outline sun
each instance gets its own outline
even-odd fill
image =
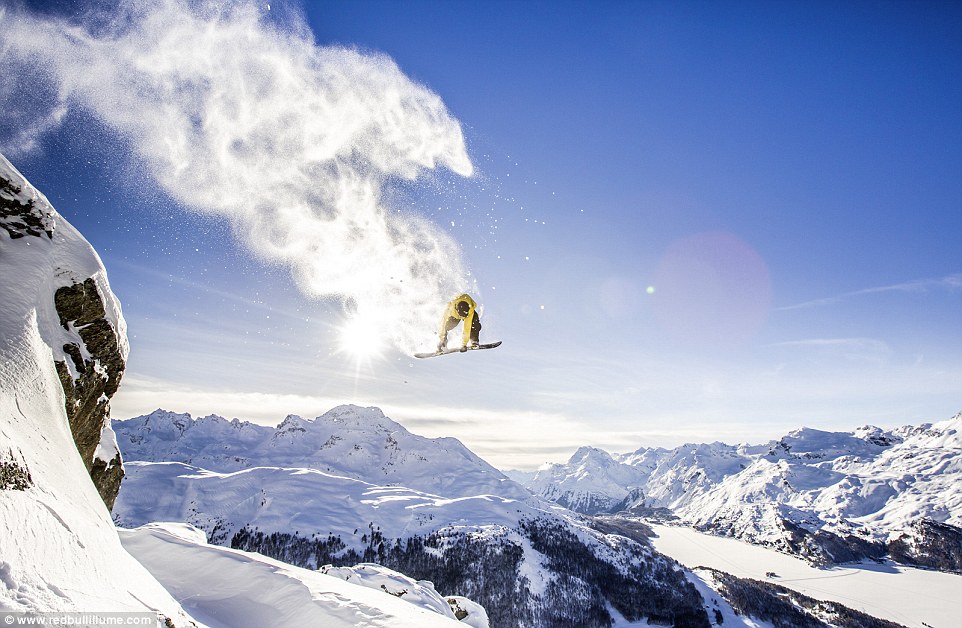
[[[351,355],[357,359],[377,357],[385,347],[383,340],[379,333],[380,329],[375,322],[366,320],[362,317],[354,316],[344,322],[339,331],[339,342],[341,351]]]

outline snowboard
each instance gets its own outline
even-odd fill
[[[414,357],[419,358],[428,358],[455,353],[486,349],[492,349],[501,345],[503,341],[498,341],[493,343],[481,344],[475,347],[471,347],[469,346],[465,348],[457,347],[448,348],[442,351],[431,352],[427,353],[416,353]]]

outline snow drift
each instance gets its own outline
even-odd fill
[[[195,618],[210,626],[297,626],[314,625],[335,628],[352,628],[356,626],[412,628],[459,625],[453,606],[471,604],[457,599],[450,604],[438,595],[429,582],[418,582],[389,570],[363,566],[345,573],[326,573],[295,567],[260,555],[206,544],[203,532],[189,526],[166,523],[119,531],[124,547],[161,579],[162,583],[181,600]],[[483,617],[483,610],[470,606],[476,617]],[[486,623],[469,624],[486,627]]]

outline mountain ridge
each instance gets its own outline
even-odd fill
[[[450,498],[490,493],[523,501],[531,496],[529,491],[503,474],[471,451],[454,437],[427,438],[414,435],[400,424],[386,417],[379,408],[343,404],[313,419],[289,414],[274,428],[235,419],[229,420],[213,414],[194,420],[189,413],[178,414],[159,409],[149,414],[112,423],[126,461],[161,462],[185,462],[213,471],[232,471],[259,466],[305,467],[386,485],[403,483],[405,487]],[[371,469],[378,470],[377,477],[372,477]]]
[[[376,409],[339,406],[313,420],[289,414],[274,428],[211,416],[199,418],[161,411],[115,423],[122,449],[132,445],[136,451],[127,461],[128,477],[117,503],[115,519],[124,526],[151,526],[151,521],[170,520],[197,526],[208,543],[259,554],[309,569],[344,574],[351,565],[374,563],[435,585],[437,593],[463,596],[480,604],[495,626],[566,625],[601,626],[641,621],[705,627],[722,617],[734,625],[759,625],[748,614],[800,612],[811,625],[821,625],[827,617],[850,612],[810,599],[784,602],[781,589],[686,569],[655,551],[649,538],[653,531],[635,516],[583,516],[527,492],[522,500],[489,492],[466,495],[465,487],[517,490],[504,476],[476,463],[474,454],[465,449],[465,458],[448,462],[424,461],[439,445],[452,446],[454,439],[429,439],[406,432]],[[774,467],[805,458],[806,448],[789,439],[789,450],[764,446],[692,445],[675,450],[634,451],[635,472],[648,476],[672,471],[675,478],[704,487],[725,477],[718,469],[740,469],[744,459],[762,456],[764,465]],[[459,498],[445,494],[443,482],[412,489],[421,477],[396,464],[387,476],[380,465],[355,464],[349,453],[369,462],[411,459],[439,474],[465,478]],[[589,468],[622,471],[623,464],[602,449],[582,447],[570,459]],[[644,503],[645,493],[637,487],[622,500],[621,508]],[[852,625],[878,626],[886,623],[854,612]],[[771,522],[790,521],[791,507],[786,505]],[[169,452],[193,462],[159,461]],[[819,434],[801,432],[790,438],[809,441]],[[591,473],[572,473],[574,481],[588,481]],[[218,471],[199,466],[210,463],[232,468]],[[324,469],[297,466],[322,462]]]
[[[936,560],[926,548],[951,543],[962,536],[962,497],[957,489],[962,483],[962,413],[944,421],[884,430],[874,426],[862,426],[850,432],[832,432],[805,427],[792,430],[783,437],[760,445],[686,444],[670,450],[641,448],[626,454],[612,454],[594,449],[590,461],[581,447],[566,464],[543,465],[525,485],[538,495],[588,514],[623,513],[647,514],[658,511],[699,529],[771,546],[824,563],[895,555],[908,563],[956,571],[962,570],[958,549]],[[611,505],[606,509],[585,507],[590,503]],[[606,455],[607,465],[591,464]]]

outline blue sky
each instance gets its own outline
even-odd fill
[[[391,210],[426,218],[456,241],[484,308],[482,339],[505,341],[494,351],[419,361],[388,345],[376,355],[358,356],[340,347],[339,330],[351,314],[338,299],[306,297],[285,266],[252,253],[242,231],[217,214],[200,212],[159,184],[138,143],[79,96],[64,99],[64,115],[30,147],[15,131],[38,118],[56,90],[18,65],[16,88],[7,88],[0,126],[2,151],[100,251],[128,322],[132,351],[123,387],[112,405],[117,419],[161,408],[276,423],[288,412],[315,417],[339,402],[378,406],[418,434],[456,437],[496,465],[516,469],[564,459],[583,443],[618,451],[696,441],[759,442],[800,426],[845,430],[867,423],[887,426],[943,420],[962,409],[962,8],[956,3],[754,3],[318,2],[258,7],[264,23],[298,24],[300,12],[319,46],[340,45],[389,56],[405,76],[436,94],[460,126],[474,173],[466,178],[440,165],[412,181],[389,180],[382,193]],[[72,10],[33,5],[31,19],[45,20]],[[0,21],[24,18],[11,10]]]

